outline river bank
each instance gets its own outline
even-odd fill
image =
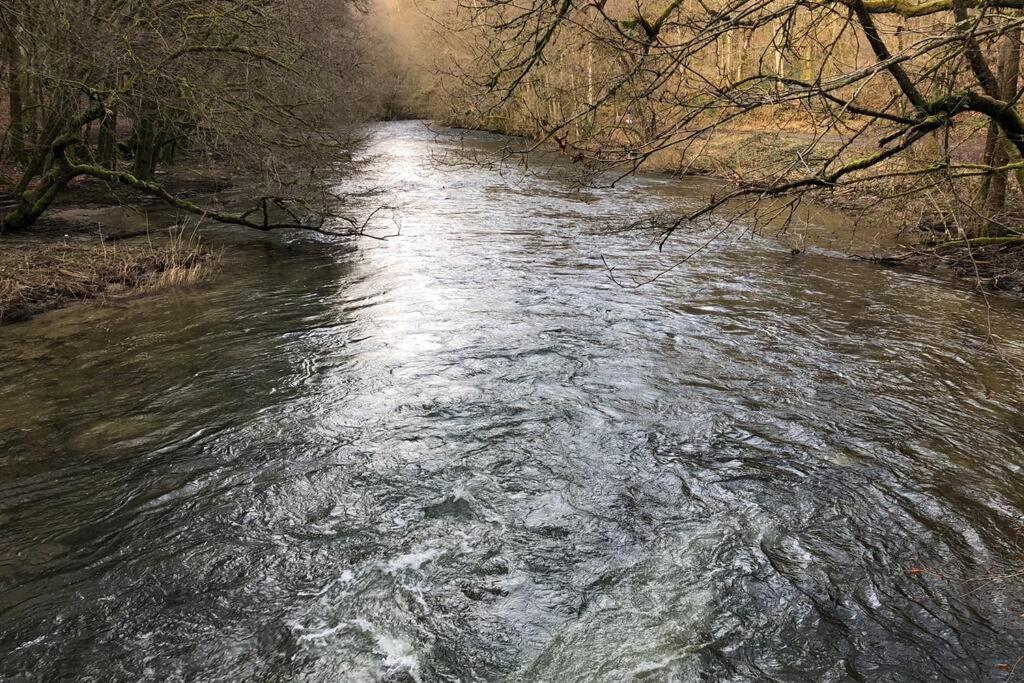
[[[5,248],[0,254],[0,323],[16,321],[72,303],[200,284],[217,271],[217,257],[187,220],[183,221],[163,204],[128,190],[116,190],[96,181],[86,181],[74,186],[30,232],[3,237]],[[840,215],[870,236],[838,249],[852,256],[887,267],[938,276],[982,291],[1024,296],[1024,245],[1017,243],[980,245],[956,244],[935,203],[908,200],[897,215],[883,209],[882,196],[895,188],[868,187],[861,193],[820,193],[814,202]],[[735,130],[722,135],[702,147],[697,158],[670,151],[652,157],[642,170],[646,174],[671,176],[682,182],[694,177],[724,183],[735,183],[734,173],[780,166],[808,136],[795,130],[769,134],[756,130]],[[181,196],[217,201],[233,187],[225,177],[183,168],[163,181]],[[814,247],[836,248],[813,233],[787,225],[763,231],[783,241],[797,254]]]
[[[202,282],[214,271],[216,258],[192,235],[176,233],[167,236],[157,235],[151,243],[109,243],[101,238],[68,237],[62,240],[39,236],[6,241],[0,256],[0,323],[20,321],[45,311],[88,300],[160,290],[169,287],[188,287]]]
[[[1024,225],[1024,207],[1011,192],[1004,221],[1011,234],[1007,238],[966,240],[958,213],[975,213],[956,193],[911,191],[910,177],[899,174],[911,167],[932,165],[927,152],[910,154],[885,168],[896,173],[847,187],[810,192],[802,201],[841,214],[855,230],[871,236],[839,249],[851,257],[902,270],[937,276],[981,292],[1024,296],[1024,239],[1012,233],[1014,226]],[[823,161],[841,150],[869,156],[877,150],[869,138],[861,138],[850,144],[836,136],[820,137],[806,131],[806,125],[773,123],[773,127],[754,126],[715,131],[714,135],[681,148],[673,146],[656,152],[642,163],[640,174],[667,175],[684,181],[691,178],[706,179],[735,186],[752,175],[775,183],[792,171],[796,157],[805,165]],[[775,220],[753,229],[790,245],[795,255],[812,246],[835,250],[835,242],[821,243],[814,231],[806,231],[791,222]],[[452,119],[448,125],[529,139],[529,131],[504,128],[502,120],[492,120],[480,129],[469,119]],[[551,143],[544,148],[578,162],[583,158],[576,150]],[[957,154],[961,161],[968,161],[982,153],[976,144],[959,146]],[[705,197],[710,201],[723,190],[717,185]],[[813,143],[814,157],[806,157],[803,150]],[[759,213],[777,216],[773,207]]]
[[[957,214],[965,210],[960,197],[938,191],[925,194],[910,192],[910,186],[898,173],[908,167],[895,165],[887,170],[898,171],[891,177],[881,177],[855,186],[815,192],[809,196],[810,200],[844,215],[856,226],[887,236],[885,243],[850,254],[854,257],[913,272],[937,275],[961,282],[981,292],[1024,296],[1024,239],[1012,234],[1005,238],[966,240]],[[701,148],[699,157],[670,152],[652,158],[650,170],[682,177],[695,176],[717,178],[733,184],[743,175],[758,174],[772,178],[781,177],[812,138],[809,133],[794,130],[770,132],[756,129],[723,131]],[[1024,208],[1011,194],[1004,223],[1011,229],[1024,224]],[[815,141],[819,161],[838,152],[844,141]],[[864,139],[852,148],[858,153],[869,154],[874,151]],[[898,163],[924,166],[929,163],[926,158],[916,159],[912,156]],[[980,154],[979,150],[964,148],[958,152],[965,157]]]
[[[183,220],[164,206],[134,192],[117,191],[95,180],[77,183],[27,232],[3,236],[0,254],[0,323],[16,322],[45,311],[87,301],[140,294],[172,287],[191,287],[201,283],[216,273],[219,256],[197,233],[194,220]],[[227,185],[220,179],[183,173],[171,181],[173,188],[187,196],[213,197]]]

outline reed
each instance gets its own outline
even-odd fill
[[[56,244],[52,239],[32,238],[6,241],[0,255],[0,322],[20,320],[45,310],[107,295],[171,288],[193,287],[207,280],[217,270],[221,253],[210,250],[193,228],[177,226],[162,235],[155,235],[139,242],[111,242],[100,239],[67,238]]]

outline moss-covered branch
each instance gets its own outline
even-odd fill
[[[964,246],[971,247],[1000,246],[1020,246],[1024,245],[1024,236],[1005,236],[1003,237],[981,237],[952,240],[938,244],[935,248],[940,250],[945,249]]]
[[[859,5],[867,12],[873,14],[895,14],[906,18],[919,17],[953,10],[953,0],[840,0],[841,4],[851,7]],[[970,8],[986,7],[996,9],[1019,9],[1024,8],[1024,0],[964,0],[963,5]]]
[[[309,224],[295,221],[283,222],[272,222],[267,219],[266,202],[275,198],[263,198],[262,221],[255,221],[248,219],[253,211],[238,214],[201,206],[171,193],[159,183],[139,178],[130,173],[110,169],[94,164],[72,163],[68,165],[75,175],[85,175],[109,182],[115,182],[160,199],[174,207],[190,213],[222,223],[237,225],[257,230],[268,231],[286,229],[294,229],[315,232],[320,234],[338,236],[346,233],[324,228],[321,220],[316,224]]]

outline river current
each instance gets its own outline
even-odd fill
[[[0,680],[416,680],[943,681],[1006,680],[1024,653],[1024,385],[1014,366],[1024,366],[1024,306],[938,281],[812,250],[795,257],[777,240],[727,233],[705,251],[640,288],[621,285],[660,272],[708,240],[707,229],[682,230],[659,253],[647,234],[613,230],[648,212],[692,211],[698,189],[678,180],[650,176],[581,190],[567,161],[550,159],[533,168],[465,163],[467,155],[493,160],[502,138],[402,122],[376,127],[362,187],[382,190],[352,201],[362,211],[379,201],[397,207],[376,231],[398,237],[333,244],[300,236],[259,236],[224,230],[224,272],[208,287],[60,311],[0,331]]]

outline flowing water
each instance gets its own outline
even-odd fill
[[[455,152],[489,154],[503,144],[494,136],[431,131],[412,121],[378,127],[365,186],[380,184],[387,194],[360,201],[400,203],[401,237],[342,246],[226,232],[225,273],[209,287],[54,313],[0,330],[0,676],[6,680],[686,680],[1005,680],[1024,651],[1024,424],[1021,381],[1011,365],[1024,365],[1024,311],[1018,302],[983,298],[940,281],[814,252],[795,257],[776,241],[728,238],[642,288],[617,286],[630,271],[657,272],[705,241],[708,233],[678,234],[659,255],[645,235],[607,231],[648,210],[684,210],[695,205],[695,187],[656,177],[626,181],[611,189],[577,189],[558,161],[529,174],[520,169],[442,163]]]

